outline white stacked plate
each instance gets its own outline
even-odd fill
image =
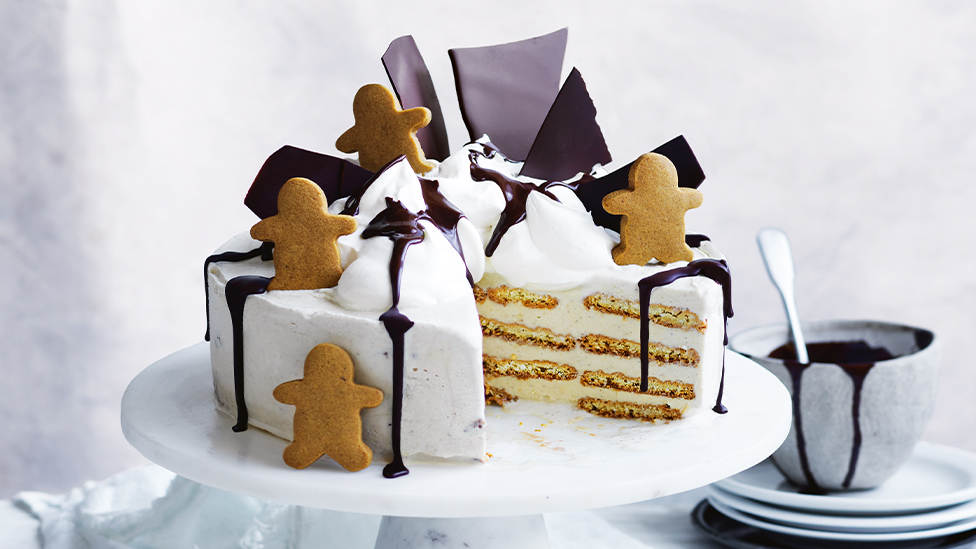
[[[695,521],[715,540],[738,549],[759,549],[785,547],[819,548],[874,547],[920,547],[943,548],[968,546],[976,542],[976,455],[946,446],[920,442],[910,459],[896,475],[874,490],[812,495],[787,482],[769,459],[751,469],[711,485],[707,499],[695,511]]]

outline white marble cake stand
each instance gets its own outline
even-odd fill
[[[122,429],[128,441],[148,459],[184,477],[217,488],[291,504],[351,512],[385,515],[376,547],[549,547],[542,513],[586,509],[630,503],[685,491],[731,476],[763,460],[779,446],[790,430],[791,400],[783,385],[762,367],[730,351],[727,355],[725,402],[730,411],[723,416],[709,412],[666,425],[599,418],[571,407],[520,402],[505,408],[489,407],[487,432],[489,459],[485,465],[406,462],[411,474],[391,481],[382,477],[383,460],[377,460],[365,470],[350,474],[326,457],[302,472],[285,466],[281,455],[288,442],[253,427],[242,433],[232,433],[233,419],[214,410],[208,344],[201,342],[150,365],[131,382],[122,400]]]

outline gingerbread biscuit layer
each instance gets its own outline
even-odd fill
[[[543,289],[513,287],[498,275],[488,274],[474,288],[484,339],[483,363],[487,392],[507,397],[570,403],[592,413],[608,417],[623,417],[653,421],[680,419],[688,413],[712,406],[718,390],[724,353],[721,286],[706,278],[683,279],[652,292],[648,318],[649,345],[648,390],[641,392],[639,279],[667,269],[666,265],[627,268],[569,290],[547,291]],[[700,250],[696,250],[696,257],[709,256]]]

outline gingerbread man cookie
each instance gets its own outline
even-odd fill
[[[667,263],[693,260],[693,253],[685,242],[685,230],[684,217],[687,210],[699,207],[703,200],[702,193],[695,189],[678,187],[677,170],[669,159],[657,153],[648,153],[641,156],[632,166],[628,178],[628,189],[616,191],[603,198],[603,207],[609,213],[623,216],[620,225],[620,243],[612,251],[614,261],[620,265],[632,264],[643,265],[652,259]]]
[[[339,250],[335,240],[340,236],[353,233],[357,226],[354,218],[342,215],[333,215],[328,212],[326,198],[322,190],[312,181],[302,178],[292,178],[285,183],[278,195],[278,214],[260,221],[252,227],[250,234],[253,239],[275,243],[274,256],[275,275],[269,285],[268,290],[298,290],[328,288],[336,285],[342,273]]]
[[[294,417],[294,442],[285,449],[283,457],[286,464],[297,469],[304,469],[324,455],[328,455],[346,469],[353,472],[364,469],[371,463],[372,451],[362,440],[361,409],[378,407],[383,401],[383,393],[379,389],[355,384],[353,363],[347,352],[338,346],[324,343],[316,346],[307,356],[304,366],[304,379],[285,382],[273,390],[273,397],[281,403],[297,406]]]
[[[431,117],[430,111],[423,107],[401,110],[393,93],[385,87],[378,84],[368,84],[359,89],[355,97],[353,105],[355,125],[340,136],[336,143],[336,147],[340,152],[349,153],[358,152],[361,167],[377,172],[388,163],[402,155],[406,155],[411,166],[415,173],[422,174],[431,170],[435,165],[427,161],[416,135],[416,131],[429,124]]]

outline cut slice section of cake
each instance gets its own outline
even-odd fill
[[[574,404],[589,412],[604,416],[651,420],[678,420],[693,410],[711,408],[719,396],[724,349],[724,299],[723,286],[704,276],[684,277],[652,290],[645,321],[641,320],[639,281],[684,265],[651,265],[635,269],[622,269],[597,276],[584,285],[568,290],[543,292],[509,287],[499,275],[485,275],[475,291],[484,339],[483,363],[487,393],[495,403],[521,398]],[[709,241],[694,249],[696,260],[719,261],[723,259]],[[642,321],[647,330],[647,374],[642,373],[641,350]]]

